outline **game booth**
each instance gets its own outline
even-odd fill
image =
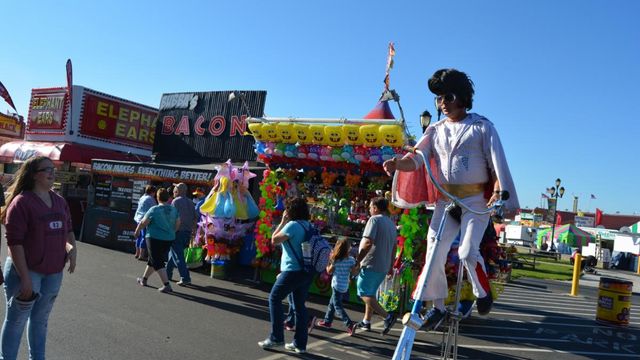
[[[364,226],[369,218],[368,203],[374,196],[390,197],[392,178],[386,175],[382,167],[383,161],[404,154],[403,145],[412,143],[413,139],[407,134],[404,120],[395,120],[387,100],[382,99],[363,119],[327,119],[251,118],[249,128],[256,140],[255,149],[259,160],[267,166],[260,184],[259,219],[256,225],[256,257],[253,264],[262,282],[273,283],[280,267],[281,247],[271,245],[271,234],[281,219],[285,198],[305,196],[310,207],[311,221],[332,245],[342,236],[352,241],[352,256],[356,256]],[[392,219],[398,226],[398,244],[393,276],[386,279],[381,286],[378,295],[381,305],[388,311],[402,311],[409,308],[410,294],[414,287],[417,276],[424,263],[427,231],[432,211],[424,207],[403,210],[390,205],[389,211]],[[500,250],[495,232],[483,249],[492,262],[491,272],[494,279],[506,266],[500,263]],[[315,278],[310,289],[310,293],[331,296],[331,276],[325,272]],[[455,278],[457,246],[451,250],[451,266],[446,270]],[[359,302],[353,280],[349,290],[349,301]],[[463,298],[472,297],[470,284],[463,288]]]
[[[332,246],[340,236],[346,238],[352,242],[352,250],[354,257],[366,223],[369,217],[368,205],[371,198],[388,194],[391,187],[391,179],[383,172],[382,162],[402,152],[401,147],[408,139],[403,122],[395,119],[387,101],[381,101],[362,119],[311,119],[251,118],[249,128],[256,140],[255,149],[259,160],[267,166],[260,184],[259,217],[255,230],[256,257],[253,263],[262,282],[273,283],[280,267],[281,247],[271,245],[271,235],[281,218],[286,198],[302,196],[306,198],[310,207],[311,221]],[[394,311],[398,306],[402,291],[411,288],[414,281],[414,269],[410,263],[402,260],[412,259],[426,235],[425,227],[418,224],[426,223],[428,215],[425,209],[414,209],[404,212],[397,208],[390,208],[392,219],[402,226],[398,253],[402,254],[396,264],[397,274],[392,281],[384,284],[388,298],[382,305]],[[309,292],[327,296],[331,296],[330,277],[325,271],[314,279]],[[349,290],[350,301],[358,301],[353,283]]]

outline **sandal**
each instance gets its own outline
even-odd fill
[[[141,286],[147,286],[147,279],[146,279],[142,277],[138,277],[137,279],[137,283]]]

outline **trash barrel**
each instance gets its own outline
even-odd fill
[[[613,278],[601,277],[600,279],[596,317],[596,321],[603,324],[624,327],[629,326],[633,282],[625,280]]]
[[[211,263],[211,277],[217,279],[225,279],[226,277],[226,273],[227,261],[221,260],[216,260]]]

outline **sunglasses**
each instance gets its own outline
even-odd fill
[[[54,173],[55,169],[55,167],[44,167],[46,168],[39,169],[34,172],[41,172]]]
[[[457,98],[455,94],[453,93],[446,93],[448,94],[440,95],[436,96],[435,98],[436,104],[441,104],[444,102],[450,103],[455,101]]]

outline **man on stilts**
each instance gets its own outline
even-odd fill
[[[517,209],[519,205],[515,189],[498,134],[490,121],[480,115],[466,112],[472,108],[474,91],[473,83],[466,74],[455,69],[442,69],[435,72],[428,82],[430,91],[435,94],[438,111],[447,117],[428,127],[415,147],[421,150],[430,163],[436,178],[445,190],[471,208],[478,211],[485,209],[499,199],[500,191],[509,191],[510,197],[503,206],[507,209]],[[426,263],[420,276],[424,276],[429,266],[433,266],[421,300],[432,300],[434,306],[426,315],[424,328],[431,331],[446,315],[445,300],[449,296],[445,270],[445,264],[451,244],[460,231],[459,258],[465,267],[475,295],[478,313],[483,316],[490,312],[493,300],[483,260],[479,250],[479,246],[490,218],[489,214],[478,215],[457,207],[449,213],[450,218],[441,235],[441,243],[432,259],[433,264]],[[408,154],[401,159],[396,158],[386,161],[383,165],[389,176],[398,170],[394,184],[394,203],[401,208],[414,207],[420,204],[436,204],[429,228],[427,255],[435,246],[435,236],[449,200],[437,192],[432,184],[426,180],[424,165],[421,156]]]

